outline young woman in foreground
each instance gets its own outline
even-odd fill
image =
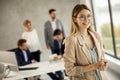
[[[108,61],[104,59],[104,54],[103,45],[100,37],[98,33],[93,30],[92,21],[91,11],[90,10],[86,5],[82,4],[79,4],[75,6],[72,12],[72,25],[71,32],[70,36],[66,38],[65,43],[65,52],[64,56],[65,68],[66,72],[70,79],[71,80],[108,80],[104,72],[107,69],[108,65]]]

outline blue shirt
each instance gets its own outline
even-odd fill
[[[26,51],[23,50],[22,53],[23,51],[24,58],[26,62],[28,61],[28,57]]]
[[[98,61],[98,56],[97,51],[95,46],[93,49],[89,49],[89,52],[92,58],[92,61],[93,63],[97,63]],[[96,74],[96,80],[102,80],[101,77],[99,70],[97,70],[99,69],[95,70]]]
[[[90,55],[91,55],[92,61],[93,63],[97,63],[98,61],[98,55],[97,51],[96,46],[92,49],[89,49],[91,48],[87,45],[86,41],[85,43],[85,45],[88,50]],[[96,75],[95,73],[96,77],[96,80],[102,80],[99,70],[97,70],[99,69],[95,70]],[[85,39],[83,35],[81,35],[81,38],[85,41],[87,40]]]

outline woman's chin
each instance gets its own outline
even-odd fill
[[[84,28],[88,29],[89,27],[89,25],[83,25]]]

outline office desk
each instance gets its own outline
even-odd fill
[[[60,70],[64,70],[64,64],[63,60],[59,60],[59,61],[48,62],[50,61],[41,62],[33,64],[25,65],[27,66],[23,66],[20,68],[24,67],[22,68],[31,67],[38,67],[38,69],[34,70],[29,70],[19,71],[17,76],[15,76],[8,78],[2,79],[5,80],[14,80],[21,79],[25,78],[39,75],[44,74],[51,72],[59,71]]]

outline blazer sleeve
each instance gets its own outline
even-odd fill
[[[66,37],[64,29],[64,27],[61,21],[59,19],[60,24],[62,29],[63,37]]]
[[[47,30],[47,23],[45,23],[44,28],[44,33],[46,46],[49,44],[49,36]]]
[[[65,47],[64,41],[65,37],[64,39],[63,37],[61,45],[61,49],[62,57],[64,55],[64,51]]]
[[[75,47],[76,42],[75,44],[76,40],[75,38],[68,38],[66,39],[65,40],[65,48],[64,52],[65,50],[64,55],[64,64],[66,72],[68,76],[81,76],[86,72],[93,70],[97,69],[95,68],[97,67],[93,67],[97,64],[91,64],[84,66],[77,66],[75,65],[76,61],[76,56],[75,58],[76,54],[75,56],[76,52],[76,45]]]
[[[18,66],[22,66],[28,64],[32,63],[30,62],[32,61],[29,61],[25,62],[20,54],[19,50],[18,52],[17,50],[15,53],[18,65]]]
[[[66,37],[65,32],[62,24],[62,27],[63,37]]]
[[[29,50],[28,48],[27,52],[29,61],[30,61],[34,59]]]
[[[59,55],[60,49],[59,48],[59,44],[57,40],[54,40],[53,45],[53,54],[57,53],[57,55]]]
[[[102,54],[103,58],[102,56],[103,60],[105,57],[104,58],[105,48],[104,50],[103,42],[102,38],[99,33],[96,32],[98,40],[100,44],[100,48],[102,49]]]

